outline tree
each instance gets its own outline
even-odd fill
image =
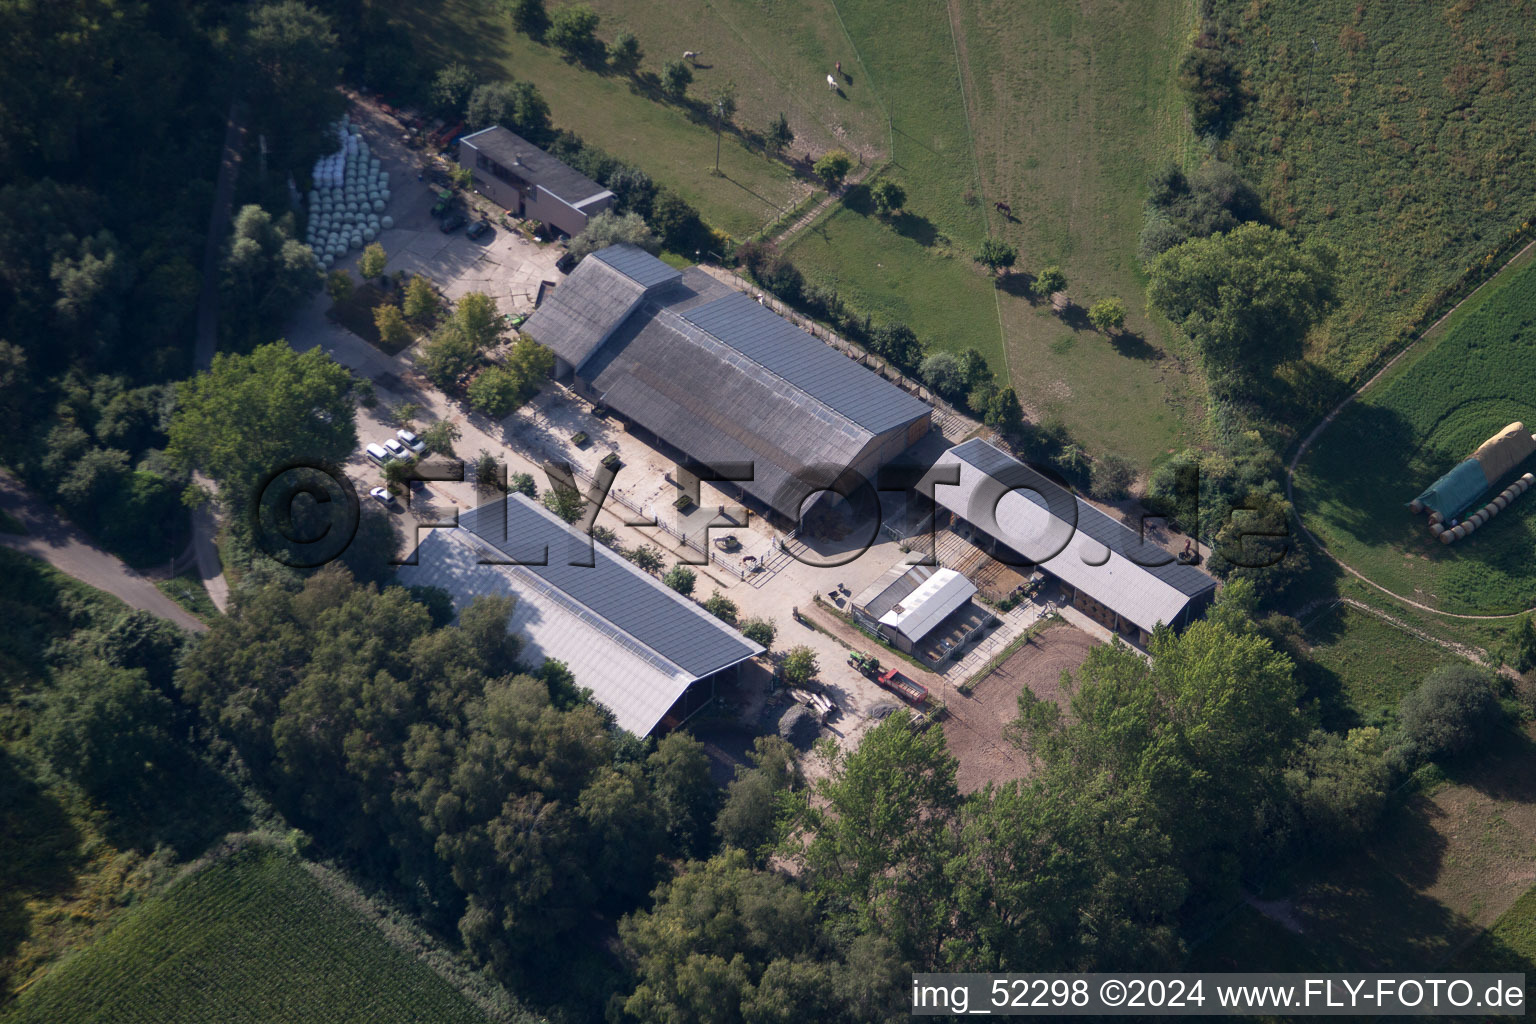
[[[1392,775],[1380,750],[1380,733],[1376,728],[1351,729],[1346,736],[1315,730],[1285,772],[1285,784],[1308,845],[1327,850],[1358,844],[1369,835],[1384,808]]]
[[[943,397],[952,401],[962,397],[967,389],[959,358],[949,351],[940,351],[931,354],[924,358],[920,366],[919,375],[928,386]]]
[[[582,518],[586,510],[586,501],[574,487],[566,486],[555,486],[545,492],[542,497],[543,505],[567,523],[575,523]]]
[[[453,320],[477,351],[493,347],[500,343],[505,327],[505,323],[493,299],[484,293],[471,291],[457,300],[453,314]]]
[[[788,844],[802,864],[809,888],[837,916],[862,933],[887,935],[904,954],[926,963],[936,962],[949,914],[944,878],[952,844],[953,824],[960,800],[955,780],[957,762],[946,750],[942,730],[912,731],[909,713],[901,710],[867,732],[855,751],[820,748],[826,773],[795,800]]]
[[[1536,667],[1536,627],[1531,613],[1527,613],[1518,619],[1503,647],[1502,659],[1518,672],[1525,673]]]
[[[904,189],[896,183],[887,179],[882,179],[874,184],[871,188],[870,193],[876,209],[879,214],[888,216],[902,209],[907,198]]]
[[[608,50],[608,56],[611,68],[621,73],[633,75],[639,68],[643,55],[638,39],[630,32],[621,32],[614,39]]]
[[[729,783],[725,800],[715,821],[715,829],[724,845],[744,850],[760,865],[778,838],[777,824],[780,794],[799,788],[803,783],[794,748],[779,736],[758,736],[747,756],[752,766],[737,765],[735,779]]]
[[[1090,490],[1094,497],[1104,501],[1115,501],[1126,497],[1136,478],[1135,468],[1128,460],[1118,454],[1108,453],[1094,460],[1091,467]]]
[[[418,363],[422,371],[438,388],[446,390],[454,384],[456,380],[477,364],[479,356],[477,347],[456,320],[450,320],[439,327],[421,348]]]
[[[1119,780],[1137,780],[1136,800],[1152,824],[1171,840],[1175,861],[1186,877],[1199,879],[1211,900],[1236,886],[1238,868],[1264,824],[1263,810],[1280,802],[1282,772],[1305,733],[1291,659],[1275,651],[1268,639],[1255,634],[1235,635],[1215,622],[1196,622],[1181,635],[1160,628],[1150,641],[1151,664],[1122,643],[1095,649],[1073,680],[1066,711],[1025,691],[1019,698],[1021,728],[1046,774],[1068,791],[1090,792]]]
[[[413,275],[407,284],[402,302],[403,314],[413,322],[423,327],[431,327],[441,312],[441,305],[435,289],[425,277],[418,275]]]
[[[374,312],[375,325],[382,344],[388,349],[397,351],[412,343],[413,335],[398,306],[391,303],[385,303],[375,307]]]
[[[760,617],[753,617],[742,621],[739,625],[740,630],[746,638],[766,648],[771,648],[776,637],[776,626],[773,620]]]
[[[296,459],[341,463],[357,448],[352,375],[318,347],[298,354],[285,341],[259,347],[248,355],[218,353],[210,369],[176,386],[176,405],[170,421],[167,456],[186,469],[200,467],[221,484],[226,501],[241,502],[261,477]]]
[[[736,112],[737,108],[736,88],[733,82],[728,82],[718,86],[711,92],[710,103],[711,110],[716,119],[717,130],[722,123],[730,123]]]
[[[1224,234],[1188,241],[1163,253],[1151,264],[1149,301],[1194,341],[1210,367],[1248,377],[1301,357],[1303,340],[1310,327],[1333,306],[1336,253],[1320,242],[1297,243],[1286,231],[1251,222]]]
[[[626,557],[642,570],[653,574],[660,571],[664,563],[661,551],[653,545],[643,544],[626,552]]]
[[[467,398],[472,406],[498,419],[509,414],[522,403],[524,391],[524,382],[517,374],[504,367],[493,365],[483,370],[471,381],[467,390]]]
[[[536,483],[530,473],[515,473],[509,479],[509,491],[522,494],[530,498],[537,497]]]
[[[1110,297],[1094,303],[1088,310],[1088,319],[1097,330],[1111,334],[1119,332],[1124,326],[1126,314],[1124,303],[1117,297]]]
[[[454,445],[462,436],[461,428],[454,422],[447,420],[439,420],[427,426],[420,434],[420,439],[423,443],[427,452],[439,454],[447,458],[454,458]]]
[[[677,100],[681,100],[685,95],[688,87],[693,81],[692,69],[686,61],[680,60],[674,60],[664,64],[661,77],[664,90],[668,95]]]
[[[1055,265],[1051,265],[1042,269],[1036,276],[1033,287],[1036,294],[1047,299],[1056,293],[1064,290],[1067,286],[1067,280],[1061,268]]]
[[[507,7],[514,29],[536,40],[542,39],[549,23],[548,17],[544,0],[507,0]]]
[[[785,653],[780,665],[783,677],[790,686],[802,686],[814,679],[819,671],[816,653],[807,645],[797,645]]]
[[[465,114],[467,102],[476,84],[475,74],[466,66],[457,62],[452,62],[440,69],[434,77],[429,93],[429,106],[435,115],[454,122]]]
[[[1001,240],[989,237],[983,240],[973,259],[988,268],[989,272],[995,275],[1000,271],[1005,271],[1012,267],[1017,259],[1017,248]]]
[[[868,332],[870,350],[876,354],[902,367],[917,368],[924,357],[924,344],[907,325],[895,322],[880,322],[873,325]]]
[[[967,392],[982,384],[991,382],[993,378],[992,372],[984,357],[975,347],[969,347],[959,355],[959,366]]]
[[[520,332],[504,355],[507,368],[517,375],[526,394],[531,394],[537,391],[545,380],[554,372],[555,356],[551,350],[539,344],[528,335]]]
[[[308,151],[319,152],[321,128],[338,117],[344,103],[336,88],[340,82],[341,60],[337,38],[327,17],[313,8],[296,0],[261,5],[253,10],[240,49],[248,98],[258,126],[277,147],[282,166],[297,166]]]
[[[550,16],[549,25],[545,32],[545,40],[564,52],[569,59],[582,58],[594,53],[600,45],[595,37],[600,18],[592,9],[584,4],[577,3],[556,8]]]
[[[1467,664],[1453,664],[1440,667],[1429,674],[1417,688],[1404,696],[1399,706],[1399,726],[1406,753],[1404,759],[1410,763],[1416,760],[1434,760],[1462,753],[1487,736],[1502,721],[1503,713],[1486,670]]]
[[[703,607],[717,618],[732,625],[737,625],[738,608],[736,604],[716,590],[708,599],[703,602]]]
[[[692,595],[696,582],[696,573],[681,562],[673,566],[661,579],[664,584],[684,596]]]
[[[770,123],[764,135],[765,141],[769,148],[775,152],[784,152],[793,142],[796,136],[788,123],[784,113],[780,112],[776,118]]]
[[[341,303],[347,301],[354,289],[354,283],[350,273],[344,268],[337,268],[327,274],[325,280],[325,289],[333,303]]]
[[[641,216],[634,212],[619,214],[603,211],[591,218],[582,232],[572,239],[568,246],[569,253],[579,260],[592,252],[614,244],[625,243],[637,246],[653,254],[660,251],[660,242]]]
[[[991,394],[983,414],[983,422],[1007,438],[1016,435],[1024,426],[1023,412],[1013,388],[1009,386],[997,390]]]
[[[466,109],[466,123],[476,129],[499,125],[507,128],[538,144],[546,142],[550,132],[550,113],[547,103],[534,85],[528,82],[498,81],[477,86],[471,94]]]
[[[170,768],[175,749],[169,734],[178,721],[175,706],[150,683],[143,669],[116,668],[94,661],[61,673],[55,688],[51,691],[33,733],[34,741],[56,772],[74,782],[96,799],[130,797],[146,790],[156,775]]]
[[[292,236],[289,217],[277,222],[259,206],[247,205],[238,212],[222,263],[221,294],[222,314],[219,322],[239,348],[272,340],[276,328],[323,285],[322,275],[310,249]]]
[[[683,731],[672,731],[658,742],[656,750],[647,758],[645,769],[662,824],[677,849],[687,856],[696,857],[705,853],[713,819],[720,800],[720,791],[710,775],[710,762],[702,743]]]
[[[835,192],[843,183],[854,164],[852,157],[844,150],[837,149],[826,152],[813,166],[813,172],[822,182],[829,192]]]
[[[374,242],[366,246],[359,257],[358,268],[359,272],[365,280],[383,277],[388,261],[388,256],[382,244]]]

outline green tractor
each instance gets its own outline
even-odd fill
[[[864,675],[872,678],[878,676],[880,672],[880,663],[877,658],[854,651],[849,653],[848,663]]]

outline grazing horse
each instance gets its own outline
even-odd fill
[[[1012,212],[1011,207],[1008,203],[1001,201],[995,201],[994,206],[997,211],[1002,213],[1005,217],[1012,218]]]
[[[683,55],[683,59],[695,63],[701,51],[685,51]]]
[[[829,91],[836,91],[838,87],[836,80],[831,74],[828,74],[826,79]]]

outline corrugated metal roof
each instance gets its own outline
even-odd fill
[[[854,606],[873,618],[878,619],[915,590],[937,570],[934,566],[896,564],[880,578],[853,599]]]
[[[532,184],[541,187],[570,206],[601,196],[611,194],[598,183],[504,127],[493,126],[460,139],[460,146],[467,144],[473,149]]]
[[[611,267],[646,289],[652,288],[680,280],[683,272],[669,265],[643,249],[627,243],[618,243],[592,253],[591,257]]]
[[[606,262],[589,257],[580,263],[565,282],[544,301],[524,325],[524,330],[535,340],[578,369],[625,321],[643,299],[646,287]]]
[[[924,581],[910,594],[880,617],[880,622],[899,631],[914,642],[918,642],[949,615],[967,603],[977,592],[976,586],[964,576],[952,569],[940,568]]]
[[[743,293],[733,291],[728,295],[683,314],[684,318],[795,387],[807,393],[876,435],[929,413],[929,406],[813,337]]]
[[[510,596],[516,600],[507,628],[525,641],[521,656],[526,664],[537,667],[547,657],[565,662],[579,684],[592,690],[596,700],[611,711],[620,727],[640,735],[649,734],[696,677],[637,642],[532,573],[518,567],[483,565],[482,560],[493,549],[465,530],[442,529],[429,531],[416,551],[416,565],[400,566],[399,579],[405,585],[437,586],[452,595],[460,612],[477,596]]]
[[[979,437],[950,449],[935,466],[960,466],[959,486],[940,484],[934,490],[935,501],[1095,600],[1149,631],[1159,622],[1172,623],[1191,599],[1214,589],[1216,580],[1193,566],[1177,563],[1164,549],[1143,542],[1136,533]]]
[[[522,494],[514,494],[460,514],[459,525],[512,560],[548,564],[512,566],[553,587],[650,650],[698,678],[762,652],[762,648],[603,545],[591,544],[592,566],[568,564],[588,558],[589,539]],[[596,687],[591,680],[581,684]]]

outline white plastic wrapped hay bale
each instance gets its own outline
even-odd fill
[[[390,216],[387,215],[382,217],[380,222],[383,229],[388,230],[394,228],[394,219]]]
[[[371,227],[366,227],[363,232],[363,238],[365,242],[372,242],[377,236],[376,231]]]
[[[381,198],[377,198],[372,202],[372,207],[375,214],[380,214],[386,209],[386,202]]]
[[[388,203],[391,198],[391,191],[387,188],[381,188],[380,193],[381,199]]]

